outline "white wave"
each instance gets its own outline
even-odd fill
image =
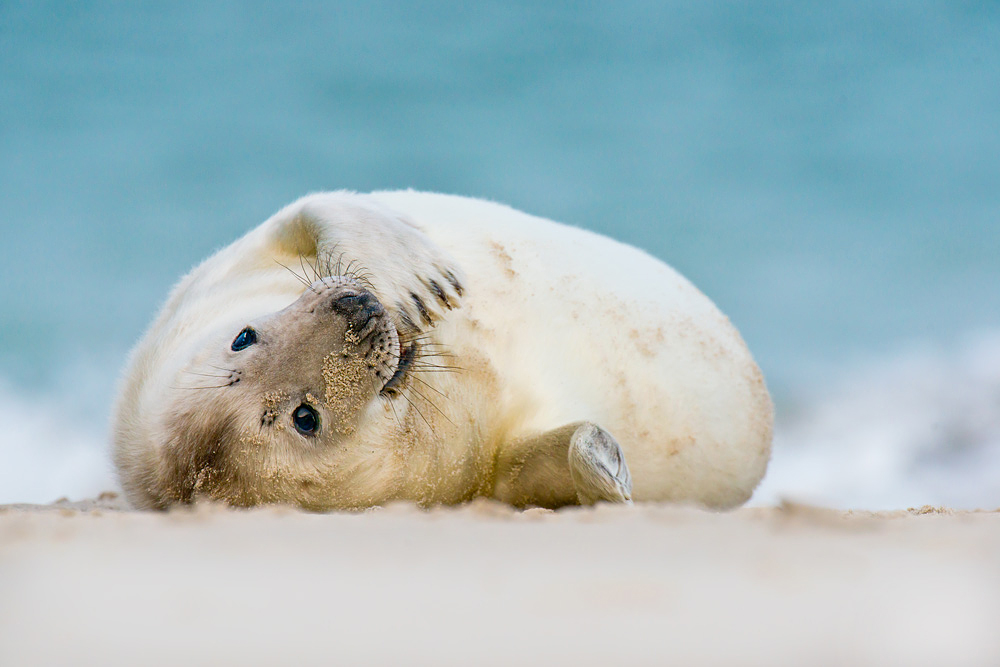
[[[106,426],[110,380],[102,372],[74,369],[72,376],[45,391],[20,389],[0,378],[0,479],[0,503],[47,503],[64,496],[72,498],[91,497],[102,491],[118,489],[110,460]]]
[[[783,498],[842,508],[893,509],[927,505],[991,509],[1000,507],[1000,332],[987,332],[969,336],[950,348],[926,345],[840,373],[841,378],[831,390],[798,397],[794,407],[779,413],[772,462],[767,476],[753,499],[753,504],[771,504]]]

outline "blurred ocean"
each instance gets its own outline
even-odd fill
[[[791,498],[841,507],[1000,506],[1000,9],[995,2],[643,2],[205,3],[6,2],[0,8],[0,502],[53,500],[114,487],[105,433],[115,379],[127,352],[175,280],[195,263],[303,193],[323,189],[417,188],[484,197],[629,241],[670,262],[710,295],[738,326],[764,369],[778,405],[779,423],[772,469],[754,502]]]

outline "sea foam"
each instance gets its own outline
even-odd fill
[[[780,405],[772,462],[767,476],[755,495],[752,504],[771,504],[785,498],[841,508],[888,509],[938,505],[960,508],[1000,508],[1000,330],[969,335],[950,347],[922,345],[845,370],[826,392],[814,387],[803,391],[793,404]]]
[[[90,372],[81,371],[76,374],[72,383],[67,380],[45,390],[22,389],[0,377],[0,462],[0,503],[49,503],[61,497],[81,498],[93,496],[102,491],[116,489],[117,485],[110,460],[106,433],[108,386],[111,382],[96,371]]]

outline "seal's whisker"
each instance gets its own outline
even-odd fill
[[[448,360],[416,359],[412,367],[419,370],[456,372],[466,370],[462,367],[451,363]]]
[[[411,342],[423,342],[429,344],[434,344],[431,332],[418,331],[411,334],[410,333],[406,334]]]
[[[304,254],[300,253],[298,257],[300,268],[304,277],[309,278],[311,273],[314,274],[315,270],[310,262],[308,262],[306,257]],[[315,280],[310,281],[315,283]]]
[[[432,407],[443,417],[450,423],[454,426],[454,422],[449,418],[447,414],[442,411],[434,402],[430,400],[414,387],[411,384],[410,390],[414,393],[421,399]]]
[[[392,368],[387,361],[384,360],[379,362],[380,364],[380,370],[383,371],[390,377],[395,373],[395,369]]]
[[[338,275],[342,275],[352,280],[361,284],[368,289],[373,290],[373,285],[371,279],[372,274],[356,259],[351,259],[345,269],[341,267],[341,261],[343,258],[343,253],[338,260],[337,272],[338,270]]]
[[[441,357],[452,358],[456,358],[456,355],[450,352],[442,351],[438,351],[428,350],[422,346],[421,353],[421,357],[434,358]]]
[[[424,342],[429,345],[444,346],[440,343],[437,343],[434,339],[434,333],[430,331],[425,331],[414,328],[413,330],[408,329],[406,333],[407,336],[414,341]]]
[[[275,263],[284,268],[290,273],[301,283],[307,288],[315,292],[308,281],[297,273],[292,269],[279,261],[275,259]]]
[[[402,423],[400,422],[398,414],[395,407],[395,403],[391,399],[389,396],[384,396],[384,395],[380,397],[383,401],[387,401],[393,413],[394,417],[397,427],[402,428]]]
[[[447,349],[447,345],[435,341],[430,332],[415,335],[412,337],[415,342],[420,342],[427,347],[436,348],[442,348]]]
[[[276,258],[271,258],[274,262],[289,272],[294,276],[301,282],[304,278],[296,272],[287,265],[280,261]]]
[[[419,345],[422,353],[434,354],[436,356],[442,354],[442,350],[448,350],[445,346],[433,342],[427,335],[415,336],[410,336],[400,331],[400,338],[401,342],[408,346],[415,344]]]
[[[447,373],[453,373],[460,372],[460,369],[447,369],[425,368],[417,368],[412,370],[414,374],[418,373],[422,374]]]
[[[420,410],[414,403],[405,393],[401,393],[402,396],[407,402],[417,413],[425,423],[433,434],[435,432],[433,427]]]
[[[381,397],[381,390],[379,387],[379,381],[380,379],[377,375],[375,379],[374,377],[371,382],[371,386],[374,391],[375,397]]]
[[[439,368],[457,370],[461,368],[460,366],[454,365],[453,360],[457,358],[450,355],[447,357],[438,359],[436,355],[426,355],[417,360],[418,365],[425,367]]]
[[[358,272],[358,270],[354,268],[356,263],[356,259],[352,259],[347,268],[345,274],[348,278],[355,279]]]
[[[308,270],[304,261],[304,255],[299,254],[298,258],[302,275],[300,275],[289,269],[307,288],[315,294],[320,294],[312,285],[313,281],[308,281]]]
[[[448,364],[450,360],[456,357],[448,352],[429,350],[427,348],[429,344],[423,343],[417,347],[418,352],[415,359],[411,362],[410,367],[416,371],[458,371],[463,370],[461,367]],[[414,344],[411,341],[406,344]]]
[[[396,411],[395,403],[390,400],[389,403],[393,413],[397,426],[402,427],[402,424],[399,418],[397,410]]]
[[[420,356],[423,359],[441,360],[447,362],[458,357],[454,354],[446,351],[440,351],[428,350],[421,345]]]
[[[311,282],[315,282],[321,279],[317,265],[319,262],[318,256],[315,262],[310,261],[309,257],[300,253],[299,258],[304,274],[311,279]]]
[[[442,398],[447,399],[449,398],[447,394],[420,378],[415,374],[413,377],[414,380],[419,382],[426,387],[441,396]]]
[[[368,276],[371,275],[366,272],[363,274],[359,274],[352,276],[354,280],[370,291],[374,291],[374,286],[372,282]]]
[[[316,258],[316,264],[312,267],[317,280],[327,277],[341,276],[361,284],[365,288],[374,291],[373,274],[356,259],[352,258],[348,259],[346,252],[336,252],[340,244],[336,244]]]
[[[449,366],[434,364],[426,362],[422,362],[418,360],[413,362],[410,367],[415,370],[419,370],[422,372],[449,372],[464,371],[463,367],[453,366]]]

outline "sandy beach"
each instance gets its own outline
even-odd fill
[[[489,502],[427,511],[401,504],[358,514],[309,514],[282,507],[240,512],[213,505],[164,513],[130,512],[114,493],[89,501],[0,507],[0,665],[331,664],[501,665],[511,664],[1000,665],[1000,511],[960,512],[930,507],[890,513],[842,512],[792,504],[720,514],[658,505],[517,511]]]

